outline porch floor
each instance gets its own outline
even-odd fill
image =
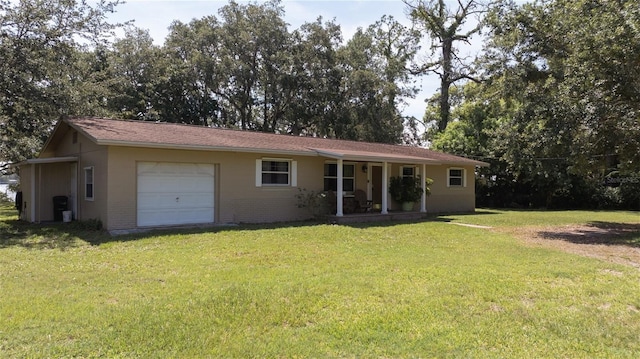
[[[371,222],[400,221],[406,221],[423,219],[427,218],[428,214],[422,212],[412,211],[410,212],[390,212],[386,214],[381,214],[380,212],[354,213],[346,214],[340,217],[335,215],[331,215],[327,218],[329,223],[338,224]]]

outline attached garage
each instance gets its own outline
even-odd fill
[[[458,212],[473,211],[475,196],[472,176],[476,167],[489,164],[417,147],[283,135],[150,121],[132,121],[84,117],[61,119],[56,126],[37,159],[30,159],[20,164],[23,196],[21,203],[22,219],[34,222],[52,221],[63,207],[53,209],[53,197],[66,196],[74,219],[80,221],[100,221],[105,229],[114,233],[124,233],[130,230],[177,226],[206,226],[216,224],[282,222],[308,219],[312,213],[300,207],[300,196],[306,191],[318,193],[331,191],[335,194],[336,218],[344,215],[344,202],[354,203],[356,190],[365,192],[367,201],[373,201],[382,216],[399,209],[399,204],[389,200],[388,184],[391,177],[421,174],[433,179],[429,201],[425,195],[414,209],[417,213],[432,212]]]
[[[137,225],[140,227],[214,223],[214,193],[215,173],[213,164],[183,163],[153,162],[137,162]]]

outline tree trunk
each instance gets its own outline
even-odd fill
[[[450,37],[443,40],[442,49],[442,70],[440,94],[440,120],[438,124],[439,132],[444,132],[448,124],[450,117],[450,112],[449,91],[451,83],[452,73],[452,66],[451,61],[453,40]]]

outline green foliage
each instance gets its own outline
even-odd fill
[[[381,20],[365,29],[358,29],[354,35],[338,53],[342,63],[344,77],[340,87],[341,93],[342,109],[336,129],[336,137],[388,143],[399,143],[404,124],[409,128],[413,120],[403,118],[398,108],[406,104],[404,98],[414,97],[417,90],[411,83],[408,66],[418,50],[419,33],[405,27],[391,17],[383,16]],[[415,142],[410,132],[406,130],[404,138],[405,142]]]
[[[482,84],[468,84],[460,91],[456,91],[451,126],[439,134],[428,133],[434,148],[478,159],[489,163],[490,167],[481,169],[476,191],[479,205],[526,207],[568,208],[591,208],[606,207],[633,208],[628,202],[636,203],[633,191],[609,190],[604,184],[608,174],[619,171],[624,178],[640,171],[639,147],[640,129],[640,88],[628,84],[640,82],[637,60],[640,21],[635,1],[605,2],[556,0],[558,1],[519,3],[505,1],[497,3],[486,16],[488,39],[482,59],[478,64],[486,79]],[[433,108],[428,114],[430,119],[435,118]]]
[[[193,100],[183,105],[196,114],[201,103],[216,103],[211,112],[202,113],[202,123],[215,126],[270,132],[392,143],[400,143],[403,138],[403,123],[412,124],[411,120],[402,118],[398,109],[404,104],[404,98],[413,97],[416,91],[410,81],[407,65],[417,50],[417,35],[391,18],[385,17],[365,30],[359,29],[351,40],[343,45],[341,28],[333,22],[325,22],[320,18],[289,33],[283,18],[284,11],[277,0],[259,4],[240,4],[232,2],[221,8],[219,17],[211,16],[194,20],[187,24],[175,22],[163,49],[171,54],[171,64],[185,64],[185,88],[197,90]],[[174,121],[179,117],[162,117],[163,120]]]
[[[13,199],[9,198],[7,194],[3,192],[0,192],[0,205],[4,205],[13,204]]]
[[[77,77],[80,52],[83,46],[80,41],[93,45],[100,44],[113,26],[106,22],[107,13],[112,12],[118,1],[101,1],[94,5],[70,0],[34,1],[0,1],[0,87],[0,163],[20,161],[34,156],[46,138],[54,123],[62,116],[74,114],[76,109],[82,107],[82,95],[78,96],[76,91],[83,92]]]
[[[100,116],[131,119],[174,122],[249,130],[391,143],[418,142],[415,119],[402,117],[399,110],[417,91],[411,80],[408,65],[418,49],[418,34],[389,17],[383,18],[344,43],[340,26],[331,21],[325,22],[320,18],[289,32],[281,2],[277,0],[259,3],[239,3],[231,1],[220,9],[218,16],[210,15],[187,23],[174,22],[163,46],[155,46],[147,31],[124,24],[124,38],[106,41],[115,26],[106,21],[107,14],[113,11],[118,2],[101,1],[93,5],[73,0],[0,2],[0,59],[0,164],[19,161],[36,156],[55,122],[65,116]]]
[[[637,210],[640,210],[640,172],[636,173],[632,173],[627,176],[622,178],[620,183],[619,190],[621,200],[621,204],[622,208]]]
[[[330,202],[328,198],[326,193],[321,191],[310,191],[304,188],[298,188],[298,192],[295,196],[297,201],[297,207],[305,209],[309,212],[314,219],[322,219],[326,217],[331,212],[330,206]]]
[[[103,225],[101,220],[99,219],[87,219],[89,220],[74,221],[69,224],[71,226],[75,229],[83,230],[88,231],[100,231],[103,229]]]
[[[422,188],[421,177],[405,177],[400,176],[396,177],[391,177],[389,181],[389,193],[394,200],[400,203],[411,202],[415,202],[421,199],[424,192],[428,196],[430,193],[429,185],[433,183],[432,179],[428,178],[426,180],[426,187]]]

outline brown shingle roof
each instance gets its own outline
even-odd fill
[[[162,123],[139,121],[131,121],[84,117],[65,120],[69,125],[87,136],[99,145],[123,145],[139,147],[152,147],[211,150],[225,150],[241,152],[258,152],[276,154],[294,154],[314,156],[318,155],[335,158],[408,162],[418,162],[469,165],[487,165],[482,162],[418,147],[307,137],[213,128],[171,123]]]

